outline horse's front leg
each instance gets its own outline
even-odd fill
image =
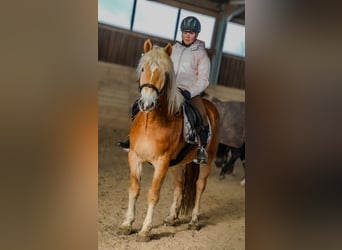
[[[200,166],[200,173],[198,179],[196,183],[196,193],[195,204],[192,212],[192,216],[191,220],[188,225],[188,228],[194,230],[198,230],[200,229],[199,218],[200,200],[201,202],[202,195],[206,187],[207,179],[210,173],[210,160],[208,164],[204,164]]]
[[[174,185],[173,201],[171,205],[169,214],[164,220],[165,225],[174,226],[178,218],[179,212],[182,196],[182,191],[184,180],[184,166],[180,165],[178,165],[171,168],[172,170]]]
[[[155,169],[152,181],[152,184],[148,192],[148,198],[147,196],[148,206],[147,213],[141,230],[139,231],[138,236],[138,240],[141,241],[149,241],[150,239],[150,233],[152,229],[153,225],[152,222],[154,209],[159,200],[160,190],[166,174],[168,169],[168,165],[169,161],[168,160],[153,165]]]
[[[215,163],[216,167],[220,168],[223,167],[225,162],[226,162],[228,153],[229,151],[229,147],[227,145],[220,143],[218,145],[218,149],[216,154]]]
[[[120,227],[121,233],[125,234],[126,235],[131,234],[132,230],[132,225],[135,219],[135,207],[136,201],[139,195],[140,189],[141,172],[142,168],[142,162],[138,159],[134,153],[130,151],[128,155],[128,159],[130,168],[130,178],[129,193],[129,197],[128,206],[126,214],[125,219],[121,225]]]

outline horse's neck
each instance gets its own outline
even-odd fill
[[[160,119],[164,119],[169,117],[168,109],[166,101],[165,103],[163,102],[159,102],[158,105],[153,112],[153,114],[156,118]]]

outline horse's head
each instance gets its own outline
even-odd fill
[[[179,97],[177,89],[174,82],[175,77],[174,74],[173,64],[170,57],[172,52],[172,46],[169,42],[164,48],[152,45],[152,43],[149,39],[144,42],[144,54],[139,63],[137,70],[139,81],[140,97],[138,101],[139,108],[141,111],[148,112],[152,111],[157,105],[159,97],[165,94],[170,104],[169,113],[173,113],[175,108],[174,100],[177,100],[177,106],[179,102]]]

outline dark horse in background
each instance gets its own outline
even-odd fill
[[[245,103],[238,101],[222,101],[214,97],[213,96],[212,101],[215,105],[220,115],[220,127],[219,144],[217,153],[215,161],[215,165],[220,168],[222,168],[220,174],[220,179],[224,178],[226,174],[232,174],[236,160],[240,159],[245,170],[245,146],[246,142],[245,133]],[[245,176],[240,184],[244,185],[245,181]]]

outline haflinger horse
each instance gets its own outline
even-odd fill
[[[174,68],[170,56],[173,48],[169,42],[165,47],[154,46],[149,39],[144,42],[144,54],[141,58],[137,69],[140,94],[138,101],[140,111],[132,122],[129,135],[130,141],[130,148],[128,154],[130,173],[129,198],[127,212],[124,220],[120,227],[120,232],[127,235],[132,233],[132,227],[136,214],[136,202],[139,195],[143,163],[148,163],[154,166],[154,173],[147,197],[147,213],[141,229],[138,233],[138,241],[147,241],[151,238],[150,233],[153,226],[152,220],[155,207],[159,199],[162,184],[169,169],[173,173],[174,185],[173,201],[168,215],[164,220],[165,225],[174,225],[181,215],[187,215],[191,213],[191,219],[188,225],[189,229],[200,229],[199,218],[200,201],[206,186],[207,178],[210,174],[211,164],[216,154],[218,143],[219,115],[215,106],[209,100],[203,100],[211,126],[211,135],[206,148],[208,155],[208,163],[199,165],[193,162],[197,145],[191,145],[188,153],[174,166],[170,166],[170,162],[175,159],[187,144],[183,135],[183,129],[184,119],[182,109],[184,98],[176,85]]]

